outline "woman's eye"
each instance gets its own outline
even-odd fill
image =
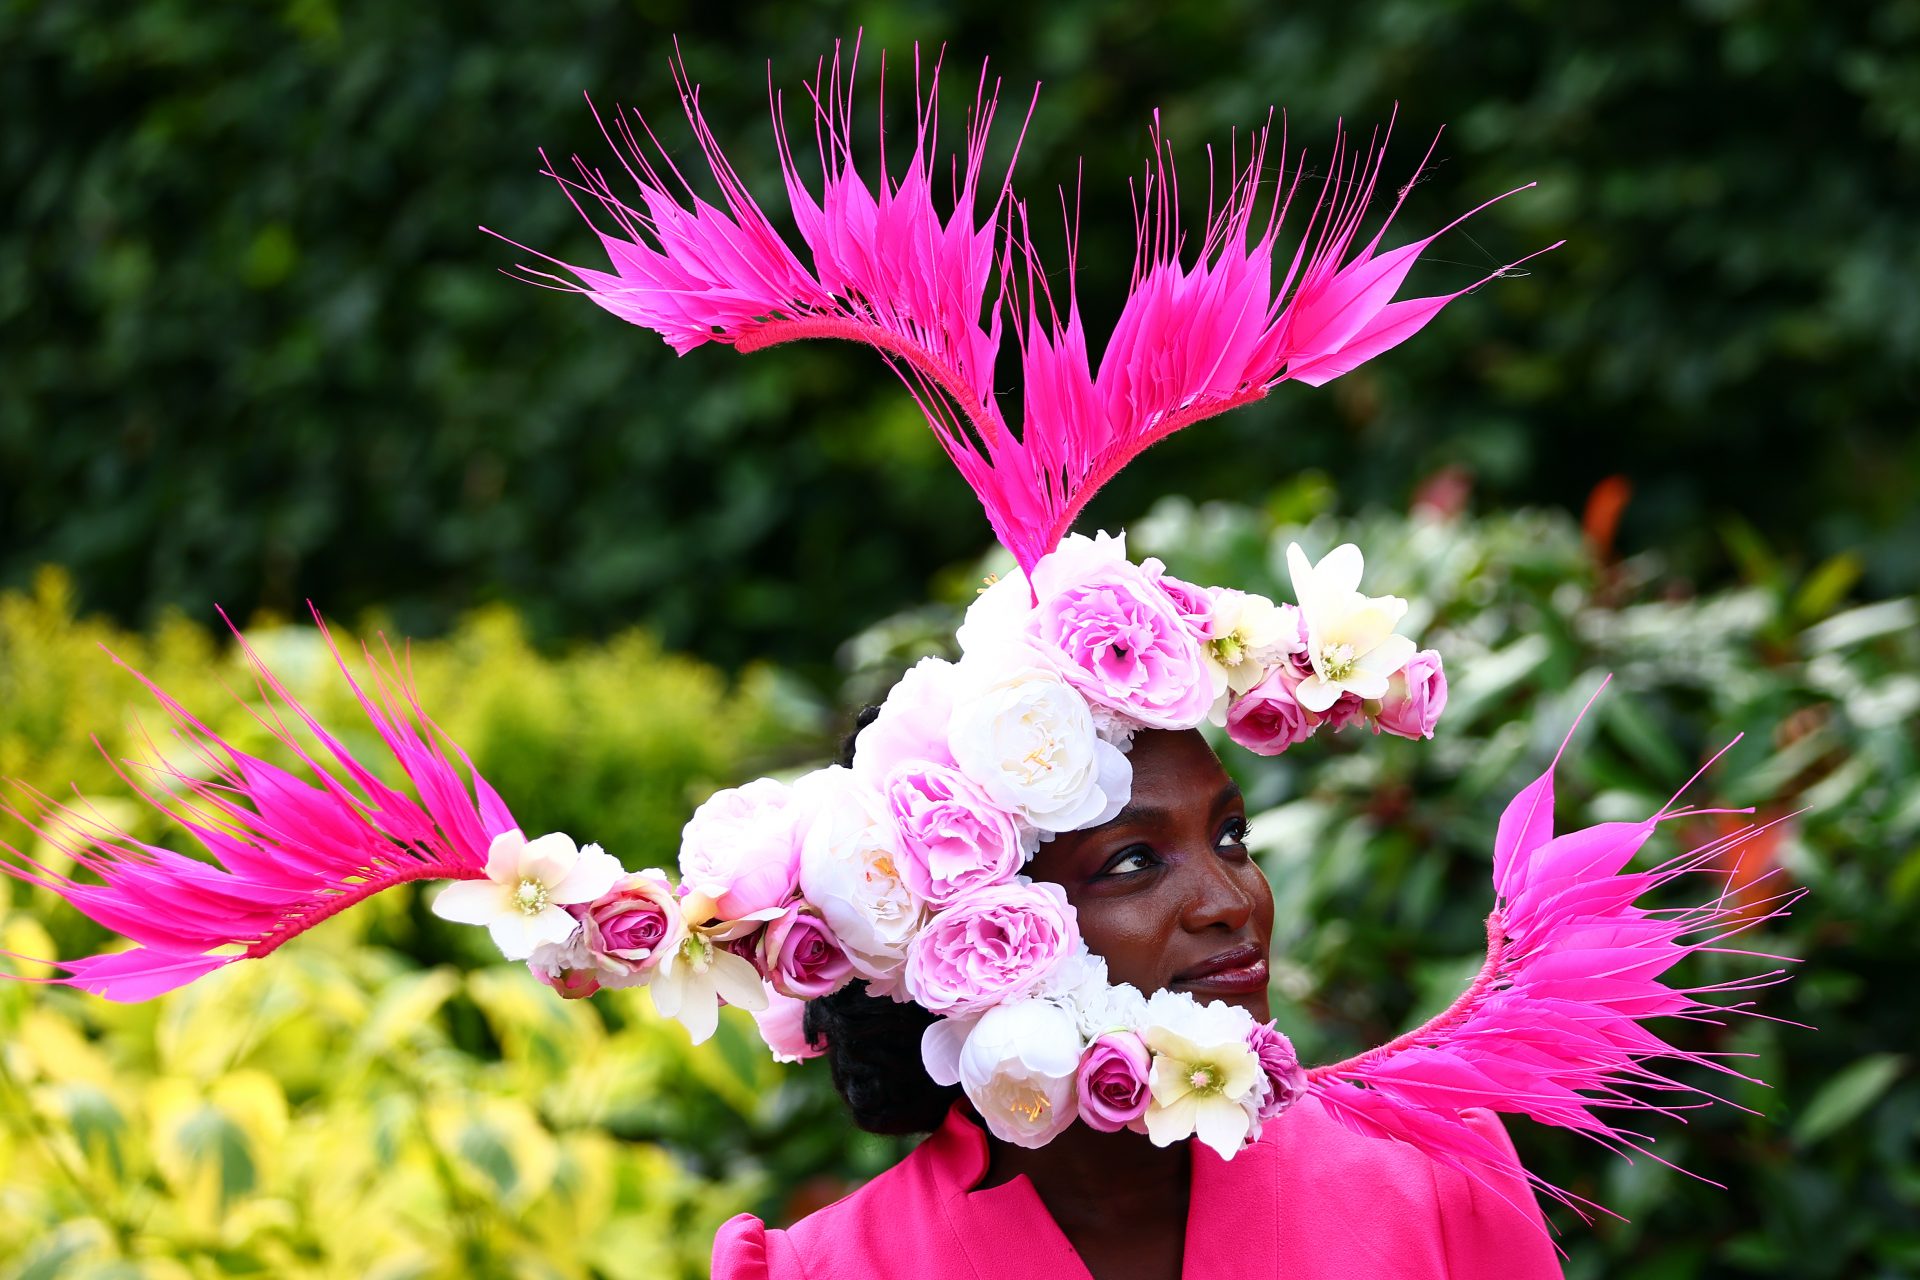
[[[1122,851],[1109,861],[1102,870],[1101,875],[1121,875],[1145,870],[1153,864],[1153,853],[1144,846],[1137,846]]]
[[[1244,849],[1246,842],[1250,835],[1250,825],[1244,817],[1236,817],[1229,820],[1222,829],[1220,843],[1224,846]]]

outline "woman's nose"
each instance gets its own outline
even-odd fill
[[[1222,926],[1229,932],[1238,932],[1246,926],[1255,906],[1253,896],[1236,875],[1234,866],[1209,848],[1181,860],[1180,890],[1182,895],[1180,925],[1189,932],[1199,932]]]

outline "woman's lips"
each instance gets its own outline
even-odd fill
[[[1270,978],[1267,957],[1257,948],[1246,946],[1221,953],[1176,975],[1169,985],[1189,991],[1224,994],[1247,994],[1266,990]]]

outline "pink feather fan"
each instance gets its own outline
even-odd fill
[[[1804,891],[1788,891],[1758,904],[1734,902],[1725,891],[1698,905],[1670,910],[1641,905],[1641,899],[1677,879],[1714,875],[1722,854],[1766,829],[1754,825],[1646,870],[1626,869],[1661,821],[1728,810],[1667,808],[1639,822],[1611,822],[1553,835],[1555,757],[1545,773],[1511,800],[1498,824],[1493,861],[1496,907],[1487,920],[1488,958],[1474,982],[1445,1012],[1388,1044],[1309,1072],[1308,1088],[1335,1118],[1364,1135],[1397,1138],[1470,1175],[1512,1167],[1506,1152],[1461,1115],[1471,1107],[1513,1112],[1588,1136],[1623,1155],[1652,1154],[1647,1138],[1605,1118],[1604,1112],[1649,1111],[1665,1114],[1726,1099],[1675,1079],[1651,1064],[1660,1059],[1757,1083],[1724,1062],[1735,1055],[1679,1049],[1644,1025],[1654,1017],[1713,1022],[1730,1013],[1761,1017],[1747,1003],[1718,1004],[1705,997],[1753,990],[1783,980],[1781,969],[1704,988],[1672,988],[1660,980],[1676,964],[1694,953],[1756,954],[1723,946],[1729,937],[1784,914]],[[1534,1177],[1541,1189],[1584,1215],[1591,1204]]]
[[[954,196],[945,218],[936,207],[939,63],[921,86],[917,49],[914,144],[905,170],[890,172],[883,141],[874,185],[857,172],[853,136],[853,77],[836,52],[808,87],[822,178],[817,197],[801,176],[784,127],[784,98],[770,87],[777,148],[791,217],[811,266],[784,240],[727,160],[700,111],[698,90],[679,61],[672,67],[689,124],[723,200],[719,206],[698,195],[639,117],[617,116],[608,132],[639,200],[622,199],[602,172],[575,158],[576,178],[548,169],[591,223],[584,204],[596,205],[613,231],[595,228],[611,270],[555,262],[574,279],[529,269],[530,276],[582,294],[613,314],[659,333],[678,354],[713,341],[748,352],[803,338],[843,338],[879,349],[908,386],[948,455],[981,501],[996,535],[1027,571],[1062,539],[1090,497],[1145,448],[1186,426],[1258,399],[1284,380],[1320,386],[1411,337],[1449,302],[1515,265],[1450,294],[1394,301],[1416,258],[1446,229],[1391,249],[1381,248],[1399,200],[1369,240],[1359,234],[1382,171],[1385,147],[1354,148],[1339,134],[1299,242],[1275,280],[1281,227],[1307,169],[1304,153],[1288,176],[1285,133],[1270,193],[1265,178],[1270,125],[1253,133],[1244,165],[1230,157],[1231,186],[1206,219],[1197,254],[1187,263],[1173,156],[1154,118],[1154,154],[1135,199],[1136,251],[1130,290],[1097,368],[1092,366],[1076,295],[1072,226],[1063,311],[1033,248],[1025,204],[1012,193],[1012,164],[982,208],[983,163],[999,89],[982,72],[960,154],[948,157]],[[1026,386],[1022,431],[1011,430],[994,395],[994,366],[1007,319],[1014,330]],[[649,159],[638,133],[646,133],[666,172]]]
[[[376,732],[415,791],[414,796],[385,784],[295,700],[238,631],[234,633],[260,681],[259,722],[302,763],[312,782],[230,745],[146,677],[134,673],[164,707],[197,768],[157,760],[119,770],[141,797],[189,832],[212,858],[208,862],[136,840],[82,808],[57,804],[29,791],[27,811],[0,805],[101,883],[82,882],[0,842],[0,871],[57,893],[98,924],[137,943],[132,949],[57,962],[67,975],[53,980],[119,1001],[141,1001],[173,990],[234,961],[262,957],[328,918],[390,887],[410,881],[483,878],[491,838],[516,827],[511,813],[456,746],[456,767],[390,652],[385,667],[366,652],[373,688],[356,682],[322,622],[321,634]],[[307,731],[304,742],[283,711]]]

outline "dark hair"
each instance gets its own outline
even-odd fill
[[[866,982],[856,980],[836,993],[807,1002],[802,1029],[808,1042],[824,1046],[834,1084],[861,1130],[880,1134],[906,1134],[932,1131],[941,1125],[952,1103],[962,1095],[958,1086],[939,1086],[926,1074],[921,1055],[922,1034],[938,1017],[921,1006],[869,995]],[[879,707],[868,707],[860,712],[841,749],[840,764],[850,767],[856,737],[878,714]]]

